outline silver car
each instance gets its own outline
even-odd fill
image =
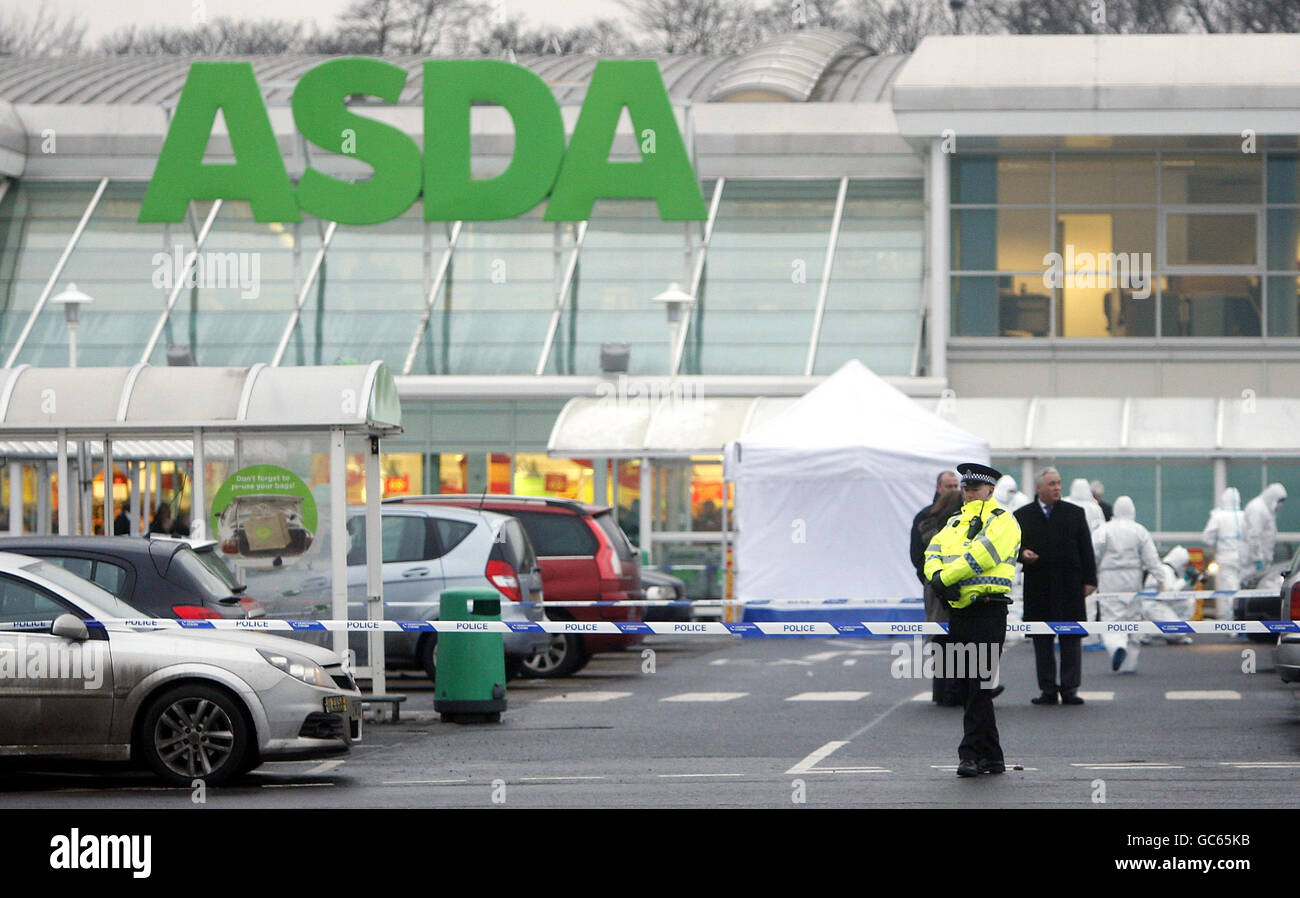
[[[338,655],[326,649],[264,633],[208,630],[148,629],[147,616],[99,587],[51,563],[16,554],[0,553],[0,757],[133,761],[146,766],[170,784],[189,786],[198,778],[214,786],[269,760],[300,760],[345,753],[361,738],[361,695]],[[126,630],[85,623],[116,618],[142,620],[142,627]]]
[[[467,587],[492,588],[500,592],[502,621],[545,621],[543,608],[531,603],[543,602],[541,570],[528,537],[518,520],[508,515],[475,509],[411,505],[382,507],[382,570],[385,620],[440,620],[440,593],[445,589]],[[436,633],[387,632],[384,643],[387,667],[418,667],[433,679],[436,673]],[[366,556],[363,508],[349,509],[348,530],[352,539],[348,557],[349,618],[365,619]],[[517,674],[522,662],[549,646],[550,636],[544,633],[519,632],[503,634],[507,675]],[[353,633],[349,645],[361,656],[366,634]]]

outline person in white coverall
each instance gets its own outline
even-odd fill
[[[1089,528],[1092,534],[1095,554],[1097,550],[1097,539],[1098,533],[1105,523],[1104,513],[1094,497],[1088,481],[1083,478],[1076,478],[1071,483],[1069,495],[1063,499],[1083,508]],[[1085,603],[1087,620],[1097,620],[1097,601],[1095,593],[1086,597]],[[1098,647],[1103,643],[1098,636],[1090,635],[1083,639],[1083,646]]]
[[[1252,564],[1259,571],[1273,563],[1276,545],[1277,529],[1276,519],[1279,506],[1287,497],[1287,492],[1281,483],[1272,483],[1267,486],[1263,492],[1254,498],[1247,504],[1243,513],[1246,529],[1248,546],[1247,565]]]
[[[1187,589],[1186,571],[1190,561],[1190,554],[1185,547],[1178,545],[1169,551],[1162,560],[1160,576],[1148,574],[1143,585],[1145,591],[1173,592]],[[1193,614],[1195,600],[1190,598],[1166,598],[1159,600],[1147,600],[1144,604],[1145,617],[1150,620],[1189,620]],[[1190,635],[1165,636],[1167,644],[1192,644],[1193,640]],[[1150,639],[1143,639],[1142,644],[1149,644]]]
[[[1099,618],[1103,621],[1136,621],[1148,616],[1143,600],[1134,595],[1140,591],[1145,573],[1162,578],[1164,569],[1149,531],[1136,521],[1135,505],[1129,496],[1121,496],[1114,502],[1112,519],[1094,534],[1093,544],[1097,560]],[[1140,648],[1139,633],[1105,633],[1102,640],[1111,657],[1113,671],[1135,672]],[[1107,592],[1125,594],[1107,596]]]
[[[1012,512],[1029,503],[1030,499],[1027,495],[1018,490],[1015,478],[1008,474],[1002,476],[995,487],[994,497],[1002,507]]]
[[[1246,562],[1246,527],[1240,504],[1240,494],[1236,488],[1228,487],[1221,493],[1218,505],[1212,510],[1202,536],[1206,548],[1214,551],[1216,565],[1215,590],[1236,590],[1240,588],[1240,573],[1242,565]],[[1215,597],[1215,612],[1217,620],[1229,620],[1232,616],[1233,597]]]

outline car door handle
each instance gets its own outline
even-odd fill
[[[429,576],[430,571],[427,567],[410,568],[403,572],[401,576],[406,579],[410,579]]]

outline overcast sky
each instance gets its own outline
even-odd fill
[[[22,10],[31,15],[36,2],[43,2],[50,10],[63,13],[76,12],[88,27],[87,38],[92,43],[107,34],[131,23],[141,26],[178,26],[191,24],[195,6],[205,6],[208,19],[223,17],[260,19],[311,20],[323,28],[331,26],[338,14],[349,4],[349,0],[35,0],[0,0],[0,8],[8,12]],[[523,14],[533,25],[550,24],[560,26],[576,25],[597,17],[624,19],[625,13],[615,0],[487,0],[488,4],[504,3],[509,14]]]

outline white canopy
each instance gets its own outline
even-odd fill
[[[937,473],[965,461],[989,463],[989,444],[926,410],[854,359],[780,414],[725,447],[724,477],[737,483],[736,594],[741,601],[783,599],[830,599],[879,600],[920,595],[920,588],[908,554],[910,525],[914,514],[931,501]]]

